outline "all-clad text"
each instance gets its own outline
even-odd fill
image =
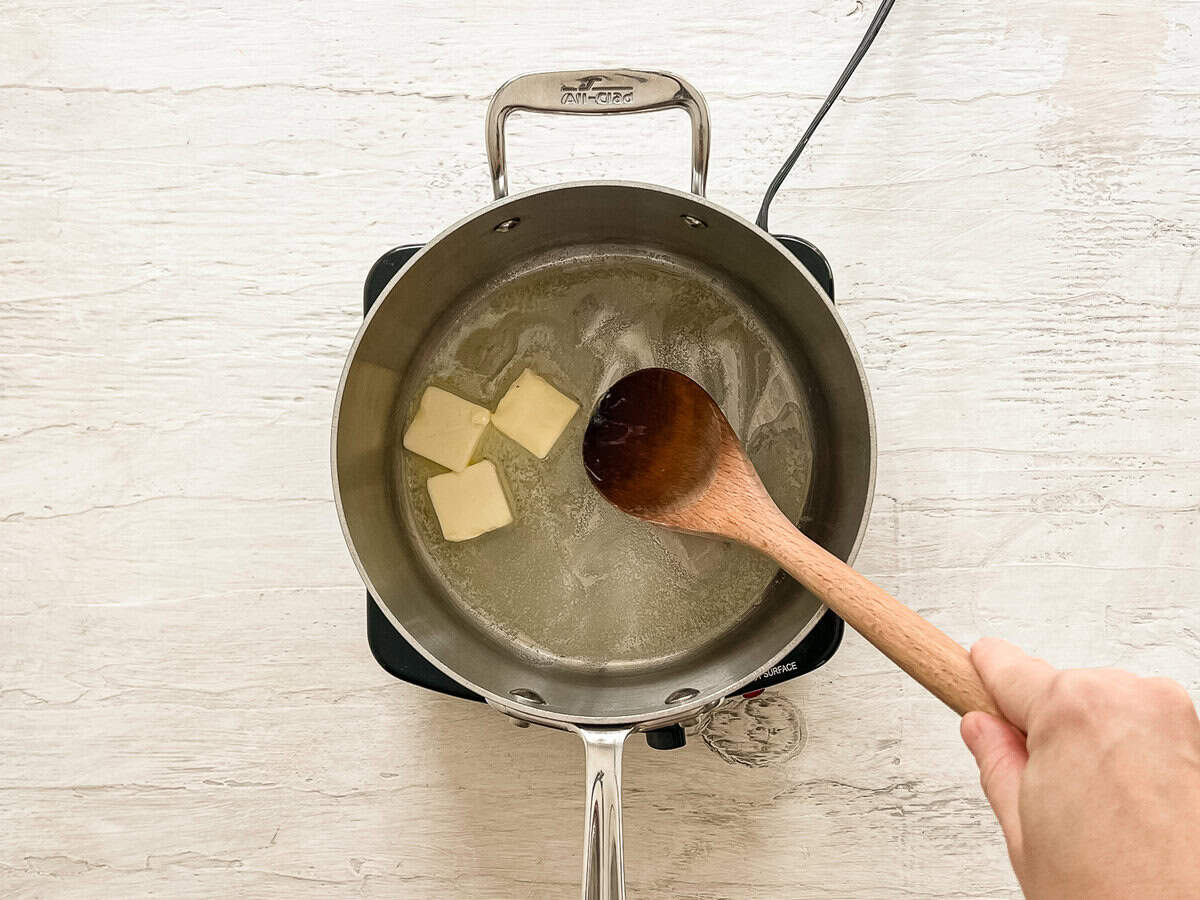
[[[582,105],[588,103],[605,106],[629,104],[633,103],[633,87],[629,85],[608,85],[597,87],[599,83],[605,80],[604,76],[588,76],[580,79],[577,85],[562,85],[560,93],[560,105]]]

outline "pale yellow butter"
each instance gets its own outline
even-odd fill
[[[525,369],[500,401],[491,421],[498,430],[538,457],[544,460],[578,409],[580,405],[557,390],[531,370]]]
[[[483,460],[459,472],[446,473],[429,478],[427,488],[444,537],[448,541],[461,541],[468,540],[510,524],[513,519],[496,467],[490,460]]]
[[[403,444],[405,448],[459,473],[468,467],[490,420],[490,412],[486,409],[439,388],[430,386],[426,388],[421,398],[417,412],[404,434]]]

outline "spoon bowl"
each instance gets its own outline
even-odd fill
[[[691,505],[712,483],[720,457],[720,447],[730,429],[714,400],[699,385],[677,371],[648,367],[619,380],[599,401],[585,433],[583,454],[586,471],[594,486],[615,506],[635,516],[666,526],[674,513]]]

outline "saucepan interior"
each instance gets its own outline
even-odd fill
[[[744,684],[796,645],[825,611],[815,597],[742,548],[710,547],[701,539],[656,534],[605,506],[598,496],[578,489],[578,446],[589,405],[614,379],[644,365],[668,365],[695,377],[716,397],[749,448],[778,504],[833,553],[851,559],[862,533],[872,491],[874,451],[871,411],[861,368],[831,302],[785,250],[749,224],[696,196],[643,185],[592,182],[537,191],[496,203],[453,227],[424,248],[390,284],[363,325],[343,374],[334,422],[334,466],[339,510],[353,556],[372,593],[406,638],[439,667],[485,697],[511,706],[526,703],[542,718],[597,724],[636,722],[701,705]],[[526,365],[568,389],[584,407],[547,460],[540,461],[495,435],[483,449],[505,471],[519,526],[453,546],[439,540],[422,484],[437,468],[399,449],[402,430],[423,388],[433,382],[489,407]]]

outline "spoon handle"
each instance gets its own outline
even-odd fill
[[[788,573],[814,593],[849,624],[902,669],[959,715],[978,709],[1004,719],[983,684],[966,650],[941,630],[800,532],[782,513],[768,523],[757,522],[749,528],[744,540],[774,558]]]

